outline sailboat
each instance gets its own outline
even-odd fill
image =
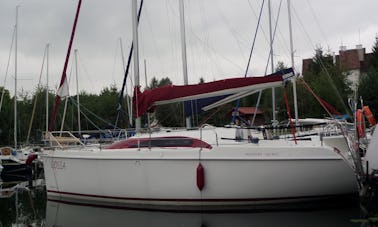
[[[171,132],[167,131],[149,135],[141,134],[130,139],[113,144],[106,148],[90,148],[77,150],[55,150],[44,154],[43,158],[48,196],[52,199],[60,199],[71,202],[80,200],[90,203],[113,203],[117,206],[174,206],[211,208],[221,206],[244,205],[256,205],[323,198],[355,192],[357,186],[353,171],[343,159],[335,151],[337,144],[341,144],[343,137],[326,137],[322,141],[317,134],[295,142],[292,137],[285,140],[263,140],[262,132],[252,131],[249,138],[245,135],[238,138],[241,128],[219,128],[205,125],[197,130],[188,130]],[[231,86],[231,81],[245,84],[249,81],[263,81],[261,77],[243,78],[206,83],[201,87],[189,85],[190,90],[199,90],[203,87],[208,86],[206,90],[212,90],[212,85],[221,86],[221,82]],[[275,84],[279,87],[283,82],[283,74],[266,78],[273,81],[254,84],[242,87],[247,90]],[[241,89],[227,87],[221,91],[234,92]],[[165,87],[156,91],[160,93],[173,89]],[[212,93],[201,93],[196,96],[208,95]],[[147,103],[139,95],[141,103]],[[177,89],[184,89],[181,85]]]
[[[18,11],[19,5],[16,8],[16,21],[14,29],[14,37],[13,35],[15,50],[14,49],[15,65],[15,70],[14,75],[15,79],[14,104],[14,148],[10,147],[0,147],[0,173],[1,171],[0,178],[4,181],[17,181],[31,179],[33,170],[32,172],[31,164],[37,157],[32,148],[25,148],[21,149],[18,147],[17,128],[17,38],[18,16]]]
[[[238,126],[220,127],[205,125],[189,130],[164,130],[152,134],[140,133],[140,121],[136,123],[136,136],[124,141],[117,142],[107,147],[86,147],[79,149],[56,149],[47,151],[42,155],[48,200],[58,200],[73,203],[156,209],[225,209],[303,201],[314,199],[322,199],[354,193],[358,190],[353,169],[350,165],[347,143],[342,135],[338,134],[327,136],[319,132],[298,139],[294,134],[277,139],[263,135],[270,130],[244,129]],[[289,69],[264,77],[252,77],[234,78],[193,85],[175,86],[171,85],[141,92],[139,86],[135,86],[133,99],[136,119],[148,111],[153,111],[157,105],[229,94],[226,101],[231,101],[262,89],[282,87],[293,75],[293,71]],[[133,17],[135,77],[136,85],[138,80],[138,51],[136,25],[136,0],[133,0]]]

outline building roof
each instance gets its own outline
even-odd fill
[[[362,45],[357,45],[355,49],[349,49],[347,50],[343,45],[339,51],[339,55],[335,55],[334,58],[334,64],[336,64],[340,69],[340,70],[344,72],[357,69],[363,72],[366,72],[370,64],[371,54],[372,53],[366,53],[366,49],[361,46]],[[302,68],[302,72],[303,76],[310,68],[311,63],[312,65],[313,60],[312,58],[308,59],[303,59]]]
[[[251,115],[255,113],[256,110],[256,114],[263,114],[263,111],[257,108],[253,107],[239,107],[238,109],[238,113],[242,115]]]
[[[363,50],[356,49],[344,50],[340,50],[339,53],[337,60],[336,60],[341,70],[346,71],[356,69],[360,69],[361,67],[360,61],[363,61],[363,56],[361,60],[359,56],[359,51],[363,51],[363,54],[365,54],[365,48],[361,49]]]

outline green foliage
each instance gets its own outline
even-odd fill
[[[318,48],[309,69],[304,76],[304,80],[311,88],[317,96],[324,100],[332,106],[338,111],[343,114],[347,113],[346,103],[348,99],[352,94],[352,91],[350,87],[350,83],[347,79],[347,74],[341,72],[341,71],[333,62],[332,56],[328,54],[323,54],[322,48]],[[326,116],[326,113],[316,99],[309,95],[299,96],[306,102],[302,102],[305,107],[302,113],[305,117],[322,117]]]
[[[378,89],[378,38],[377,36],[374,45],[372,49],[372,57],[370,60],[370,67],[366,75],[362,75],[360,79],[358,90],[359,92],[359,96],[361,96],[362,97],[364,101],[364,105],[368,105],[371,110],[375,116],[378,110],[378,101],[377,97]]]
[[[159,106],[157,106],[156,109],[155,116],[161,125],[165,126],[178,127],[182,127],[184,122],[183,117],[183,107],[182,103],[172,103],[174,104],[170,104]],[[151,80],[149,88],[151,89],[167,85],[172,84],[172,81],[167,77],[163,78],[159,80],[155,77],[154,76]]]
[[[116,116],[118,97],[119,92],[114,84],[109,87],[103,88],[99,95],[82,92],[79,97],[80,98],[81,120],[81,130],[111,129],[114,128],[113,124]],[[29,98],[29,95],[25,94],[18,95],[23,98],[17,102],[18,144],[33,143],[39,143],[42,137],[42,133],[46,130],[46,90],[41,88],[37,88],[35,94]],[[9,91],[5,89],[3,105],[0,114],[0,145],[13,145],[14,105],[14,97],[10,97]],[[78,130],[77,103],[77,99],[76,95],[67,98],[67,107],[66,116],[64,122],[63,130],[74,131]],[[59,130],[63,120],[63,112],[66,100],[64,99],[58,109],[54,130]],[[50,118],[55,100],[55,94],[49,92],[49,112]],[[27,134],[31,120],[34,103],[36,105],[35,110],[34,118],[32,122],[31,133],[31,137],[26,141]],[[128,126],[126,120],[119,122],[119,126],[125,128]]]
[[[372,48],[372,59],[370,60],[370,64],[373,69],[377,70],[378,68],[378,35],[375,39],[375,42]]]
[[[378,70],[372,67],[369,71],[365,76],[361,78],[359,86],[359,96],[361,96],[362,97],[364,101],[364,105],[368,105],[371,110],[372,110],[373,114],[378,112],[378,101],[377,97],[378,89]]]

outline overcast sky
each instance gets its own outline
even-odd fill
[[[263,0],[185,0],[185,10],[188,68],[189,83],[197,83],[202,76],[207,81],[232,77],[243,77],[257,24],[257,17]],[[56,91],[61,76],[77,4],[77,0],[0,0],[0,86],[4,86],[6,68],[11,47],[12,35],[16,19],[16,6],[19,5],[18,28],[18,91],[33,92],[38,84],[46,44],[50,42],[49,67],[49,88]],[[78,65],[79,89],[88,92],[97,93],[103,88],[112,84],[121,87],[123,78],[123,66],[120,43],[122,39],[124,56],[127,59],[132,37],[131,20],[131,0],[83,0],[72,50],[78,50]],[[315,47],[320,46],[325,50],[338,53],[339,47],[343,44],[349,49],[360,43],[370,52],[378,31],[378,1],[368,0],[353,1],[349,0],[312,1],[308,0],[292,0],[292,20],[294,37],[295,65],[301,72],[301,61],[305,58],[312,58]],[[139,40],[141,85],[145,87],[145,78],[144,61],[146,61],[146,73],[148,81],[154,76],[159,78],[168,77],[176,84],[183,84],[180,42],[180,29],[178,0],[145,0],[139,27]],[[290,57],[288,27],[287,2],[283,0],[280,8],[280,1],[272,0],[273,23],[278,19],[274,48],[274,62],[282,61],[290,67]],[[269,52],[268,6],[266,1],[248,75],[260,76],[264,74]],[[70,77],[70,94],[76,94],[76,80],[73,68],[74,56],[72,51],[67,72]],[[8,75],[5,86],[13,95],[14,87],[14,53],[12,53]],[[46,85],[46,70],[44,68],[41,83]]]

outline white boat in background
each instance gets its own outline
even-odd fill
[[[368,166],[369,168],[367,173],[365,174],[371,174],[375,171],[376,173],[378,170],[378,134],[376,130],[375,130],[371,137],[370,142],[367,149],[365,159],[369,163]]]
[[[27,147],[17,150],[10,147],[0,147],[0,179],[7,182],[12,181],[22,181],[30,179],[35,176],[40,172],[41,168],[41,164],[38,159],[38,152],[36,152],[35,148]]]

